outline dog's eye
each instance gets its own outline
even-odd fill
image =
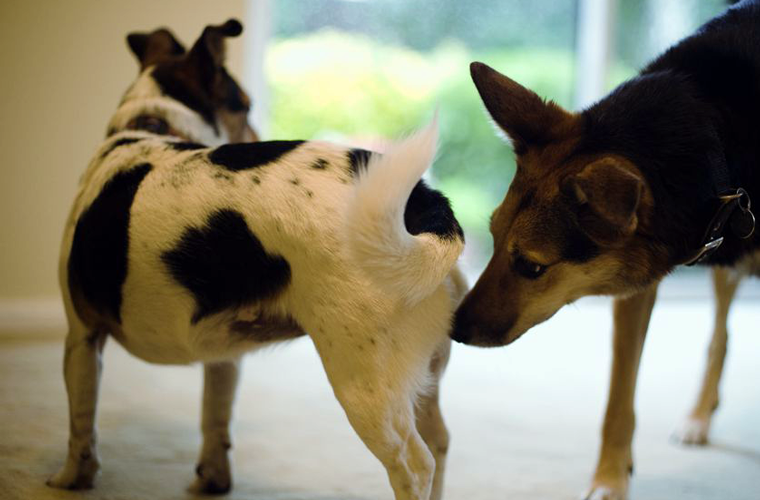
[[[169,131],[169,126],[167,121],[159,117],[147,115],[141,115],[133,119],[126,128],[138,130],[142,130],[159,135],[166,135]]]
[[[515,271],[522,276],[528,279],[537,279],[545,273],[547,266],[536,263],[529,260],[520,255],[515,257],[513,265]]]

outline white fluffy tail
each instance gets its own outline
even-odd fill
[[[349,252],[358,266],[365,270],[371,280],[388,293],[404,298],[410,304],[415,304],[429,295],[442,283],[463,250],[464,242],[458,224],[451,215],[452,231],[448,234],[425,232],[415,235],[410,234],[405,226],[404,215],[407,203],[414,187],[431,164],[436,153],[438,137],[437,116],[430,125],[411,136],[393,145],[382,155],[375,154],[370,157],[366,170],[361,173],[357,182],[355,196],[348,208],[347,223],[347,239]],[[448,203],[441,196],[440,203]]]

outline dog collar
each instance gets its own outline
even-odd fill
[[[730,224],[732,232],[741,239],[747,239],[753,235],[755,227],[755,217],[751,210],[751,201],[747,192],[742,187],[731,192],[718,196],[719,206],[710,222],[703,238],[701,246],[693,256],[686,261],[684,265],[691,266],[703,261],[715,252],[723,243],[726,224]]]

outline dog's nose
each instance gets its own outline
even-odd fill
[[[464,308],[459,308],[455,314],[454,323],[451,333],[451,339],[459,343],[468,344],[472,337],[473,324]]]

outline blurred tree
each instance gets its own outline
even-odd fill
[[[514,173],[514,159],[510,146],[495,136],[495,131],[469,78],[468,64],[475,59],[484,61],[545,97],[571,106],[577,0],[467,0],[278,0],[275,5],[275,42],[270,46],[265,70],[273,92],[271,137],[307,139],[320,138],[349,142],[356,139],[395,137],[421,125],[439,105],[442,145],[433,172],[439,187],[449,196],[468,235],[468,250],[481,265],[492,251],[487,221],[492,210],[501,201]],[[724,0],[686,0],[692,8],[682,8],[681,0],[618,0],[617,32],[610,87],[631,76],[668,41],[682,36],[725,7]]]

